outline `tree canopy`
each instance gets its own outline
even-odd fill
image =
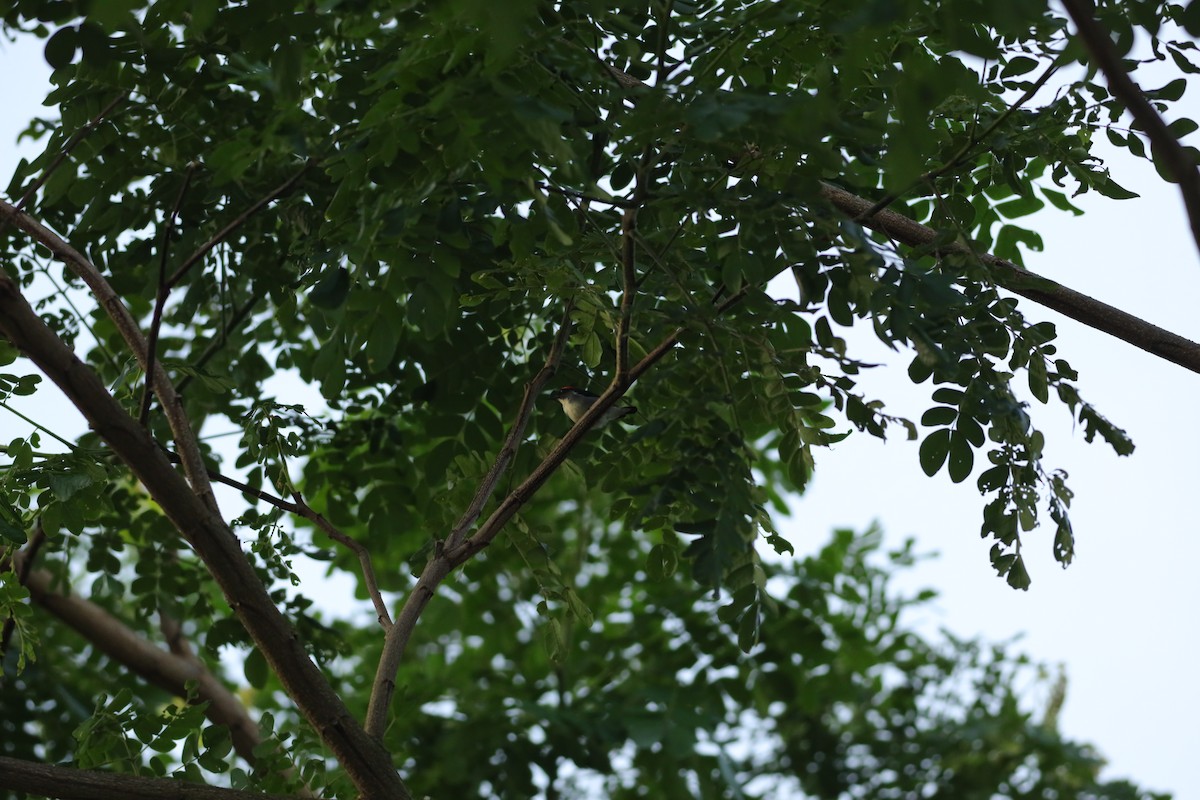
[[[1146,796],[1133,786],[1098,782],[1098,755],[1056,733],[1053,708],[1036,720],[1013,685],[1023,660],[967,641],[924,642],[906,626],[903,610],[930,597],[897,597],[875,532],[838,532],[820,556],[799,560],[773,522],[810,479],[822,449],[851,435],[919,437],[919,469],[977,483],[993,567],[1015,589],[1031,585],[1021,548],[1048,547],[1065,566],[1075,551],[1067,476],[1047,462],[1027,404],[1062,402],[1092,439],[1128,455],[1133,442],[1084,398],[1039,304],[1198,372],[1200,346],[1024,268],[1022,253],[1042,243],[1022,219],[1048,205],[1070,214],[1080,193],[1130,198],[1092,151],[1099,137],[1152,162],[1179,189],[1200,248],[1198,152],[1178,140],[1198,127],[1173,108],[1199,64],[1200,2],[872,2],[455,2],[438,3],[15,0],[3,14],[6,35],[44,37],[56,118],[30,121],[43,155],[19,165],[0,204],[0,365],[0,399],[45,391],[35,365],[86,417],[91,432],[70,442],[45,429],[6,444],[0,479],[0,615],[6,616],[0,788],[59,797],[103,796],[115,771],[125,794],[211,797],[259,792],[326,797],[544,796]],[[843,335],[857,325],[911,358],[907,376],[930,389],[921,419],[904,420],[858,387],[865,364]],[[299,560],[323,562],[365,601],[323,610],[296,571]],[[547,391],[564,383],[603,392],[587,415],[571,425]],[[1136,42],[1182,75],[1156,90],[1139,85]],[[326,408],[317,413],[276,387],[281,373],[316,388]],[[632,426],[594,424],[617,401],[638,405]],[[229,650],[242,654],[240,677],[218,665]],[[200,437],[235,429],[237,446]]]

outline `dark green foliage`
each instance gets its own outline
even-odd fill
[[[1016,589],[1030,586],[1021,548],[1048,546],[1065,566],[1075,553],[1065,473],[1042,464],[1043,439],[1026,409],[1057,397],[1093,437],[1128,455],[1130,439],[1083,399],[1050,325],[999,288],[995,268],[950,242],[1017,262],[1042,239],[1020,221],[1049,204],[1074,214],[1079,193],[1130,198],[1090,149],[1098,136],[1149,159],[1141,134],[1118,126],[1123,107],[1090,72],[1059,11],[1041,2],[596,2],[431,3],[17,0],[3,11],[5,33],[44,38],[58,119],[32,120],[26,134],[46,147],[7,183],[14,202],[45,175],[26,210],[92,260],[146,329],[162,285],[170,285],[156,349],[198,430],[241,432],[236,448],[204,451],[211,465],[289,503],[296,496],[371,551],[382,590],[402,597],[468,504],[565,317],[572,329],[556,381],[600,389],[612,378],[622,291],[633,293],[628,358],[635,364],[671,335],[679,342],[632,386],[638,426],[593,433],[480,558],[465,565],[428,607],[403,663],[387,744],[419,794],[531,797],[551,779],[562,796],[776,796],[1139,797],[1132,787],[1096,785],[1097,755],[1031,720],[1011,685],[1024,663],[973,643],[922,641],[901,622],[908,601],[889,594],[874,535],[839,534],[820,556],[797,563],[771,520],[812,477],[821,449],[854,434],[920,436],[919,468],[978,485],[993,567]],[[3,446],[0,545],[17,546],[40,524],[47,540],[37,563],[153,641],[160,612],[177,618],[207,661],[250,640],[173,528],[94,434],[49,448],[42,432]],[[0,609],[20,622],[0,695],[0,753],[207,780],[229,770],[229,736],[106,661],[99,670],[64,627],[27,609],[25,589],[5,570]],[[366,597],[357,557],[305,521],[254,501],[224,508],[260,573],[354,713],[364,713],[382,634],[343,598],[324,598],[298,563],[320,562]],[[13,225],[0,226],[5,268],[136,418],[144,379],[102,307],[73,304],[84,288]],[[265,790],[354,794],[291,706],[262,654],[247,652],[244,701],[266,715],[257,772],[235,767],[228,781]],[[1123,49],[1144,34],[1156,59],[1195,73],[1197,49],[1163,20],[1197,31],[1199,3],[1104,3],[1097,12]],[[864,325],[889,347],[912,355],[907,375],[930,390],[919,428],[858,387],[864,364],[842,335]],[[923,249],[902,248],[821,201],[826,180],[931,225],[939,239]],[[524,478],[568,429],[554,402],[539,405],[502,491]],[[0,399],[42,390],[3,342]],[[1183,80],[1147,92],[1183,136],[1197,125],[1179,114]],[[149,430],[169,441],[159,408],[150,409]]]

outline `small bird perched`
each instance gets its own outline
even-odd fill
[[[559,401],[567,415],[573,422],[577,422],[600,396],[586,390],[570,386],[566,386],[552,392],[551,397]],[[635,406],[620,406],[614,405],[605,411],[596,424],[596,428],[602,426],[615,419],[620,419],[637,411]]]

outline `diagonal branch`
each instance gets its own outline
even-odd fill
[[[310,520],[328,536],[353,551],[359,560],[363,576],[365,587],[377,613],[378,620],[385,631],[390,629],[393,623],[380,591],[369,552],[365,546],[340,530],[322,515],[310,508],[297,491],[292,494],[294,502],[294,513]]]
[[[74,133],[63,146],[55,158],[42,172],[38,179],[26,189],[16,204],[15,209],[19,210],[24,209],[29,201],[63,162],[76,145],[92,132],[109,113],[128,98],[129,92],[125,91],[117,96],[88,122]],[[0,232],[10,220],[7,215],[0,215]]]
[[[1013,263],[988,254],[979,257],[992,271],[999,285],[1012,292],[1059,312],[1088,326],[1107,333],[1157,356],[1200,374],[1200,344],[1194,342],[1049,279],[1027,271]],[[937,238],[934,230],[894,211],[886,210],[860,220],[863,225],[881,232],[897,241],[910,246],[928,245]],[[824,182],[819,190],[822,197],[852,219],[858,219],[873,206],[870,201]],[[956,242],[942,247],[940,253],[975,254],[966,244]]]
[[[255,764],[254,748],[261,742],[260,732],[242,704],[207,668],[199,659],[164,651],[140,636],[104,609],[81,597],[61,594],[53,590],[54,577],[46,570],[32,569],[24,582],[34,602],[67,625],[108,656],[148,682],[182,698],[188,694],[185,684],[190,680],[197,681],[197,694],[193,702],[208,702],[205,714],[212,723],[228,726],[236,752],[248,763]],[[14,562],[20,568],[31,560],[22,552]]]
[[[385,728],[388,710],[395,687],[394,680],[409,639],[419,617],[432,598],[438,585],[456,568],[490,545],[505,525],[548,480],[606,411],[619,400],[633,383],[676,345],[683,329],[678,327],[630,369],[623,388],[612,383],[523,482],[510,492],[474,534],[454,547],[447,545],[438,549],[426,566],[398,616],[395,626],[388,632],[383,655],[378,666],[366,722],[368,732],[379,736]],[[742,297],[740,293],[721,306],[722,311]]]
[[[356,554],[362,570],[365,587],[377,613],[380,624],[387,630],[392,626],[392,621],[380,591],[370,554],[366,547],[336,527],[325,517],[308,506],[299,493],[293,493],[293,503],[210,469],[208,473],[209,479],[233,488],[244,494],[311,521],[332,539],[342,544]],[[166,456],[174,462],[179,460],[178,455],[168,451]]]
[[[130,468],[180,533],[202,559],[227,600],[296,705],[365,798],[409,798],[409,794],[381,743],[366,734],[309,656],[300,637],[275,605],[231,530],[209,504],[205,503],[178,473],[150,435],[111,396],[98,376],[47,326],[25,300],[15,282],[0,269],[0,332],[51,379],[84,415],[91,426]]]
[[[1009,106],[1000,114],[983,130],[975,134],[942,166],[924,173],[915,179],[902,191],[888,194],[875,203],[860,216],[864,218],[872,217],[915,188],[929,183],[961,166],[970,159],[976,146],[985,140],[1025,104],[1034,97],[1060,67],[1060,62],[1056,58],[1013,104]]]
[[[119,297],[93,264],[59,236],[29,215],[0,199],[0,218],[10,218],[18,227],[47,248],[88,286],[108,315],[154,387],[182,458],[182,463],[192,488],[206,506],[215,513],[218,507],[207,475],[199,446],[179,397],[161,365],[149,371],[148,346],[136,322]],[[10,281],[7,286],[0,286],[6,293],[9,286],[19,298],[19,289]],[[53,333],[46,331],[50,339],[57,340]]]
[[[40,763],[0,756],[0,788],[12,791],[65,800],[162,800],[167,797],[176,800],[295,800],[295,797],[267,794],[246,790],[217,787],[187,782],[176,778],[154,778],[125,774],[119,774]]]
[[[556,371],[571,330],[570,315],[575,305],[569,300],[565,305],[559,328],[543,366],[526,386],[516,417],[494,462],[485,475],[467,508],[452,529],[445,542],[439,542],[433,558],[428,562],[397,616],[396,623],[387,633],[370,698],[365,725],[368,734],[381,736],[386,726],[388,711],[395,688],[394,679],[411,634],[422,612],[433,596],[436,588],[455,566],[446,557],[446,551],[462,547],[467,532],[478,518],[506,470],[513,461],[538,398],[545,384]]]
[[[1130,78],[1108,33],[1093,16],[1094,5],[1088,0],[1062,0],[1063,5],[1075,24],[1078,35],[1107,79],[1111,91],[1129,110],[1135,120],[1148,136],[1155,158],[1178,185],[1184,202],[1194,240],[1200,249],[1200,164],[1182,147],[1165,122],[1136,83]]]
[[[274,200],[288,192],[314,163],[314,159],[308,159],[297,172],[258,200],[218,232],[188,257],[175,271],[166,282],[168,290],[176,286],[189,270],[214,248],[240,227],[251,217]]]

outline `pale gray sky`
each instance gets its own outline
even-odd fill
[[[922,551],[939,550],[942,556],[915,569],[902,583],[911,590],[930,585],[942,592],[934,614],[925,614],[923,632],[931,635],[942,625],[957,634],[999,640],[1025,633],[1021,647],[1038,660],[1065,664],[1071,682],[1060,725],[1068,735],[1096,744],[1110,761],[1106,777],[1127,777],[1150,789],[1173,791],[1179,798],[1200,797],[1200,780],[1194,767],[1195,730],[1200,704],[1196,611],[1200,606],[1200,541],[1194,497],[1200,437],[1193,413],[1200,377],[1023,300],[1026,317],[1057,322],[1060,354],[1079,371],[1082,394],[1135,439],[1137,452],[1121,459],[1100,442],[1088,446],[1063,406],[1034,406],[1034,419],[1047,435],[1047,467],[1065,467],[1076,495],[1071,511],[1077,538],[1077,562],[1064,572],[1050,558],[1051,530],[1036,531],[1024,536],[1033,585],[1029,592],[1015,592],[995,575],[988,562],[989,543],[978,536],[983,499],[970,481],[954,486],[943,473],[930,480],[919,470],[915,443],[856,435],[819,456],[817,473],[808,493],[794,502],[795,515],[782,526],[801,553],[818,549],[833,527],[863,528],[878,519],[893,542],[915,535]],[[1048,208],[1029,223],[1043,234],[1046,252],[1028,255],[1029,268],[1192,339],[1200,339],[1200,259],[1190,238],[1176,188],[1159,180],[1152,167],[1116,153],[1110,163],[1117,181],[1142,195],[1141,200],[1115,201],[1092,195],[1076,200],[1088,213],[1078,218]],[[48,76],[38,41],[0,44],[0,187],[6,187],[19,154],[30,155],[30,149],[10,146],[29,117],[40,113]],[[909,355],[896,359],[866,332],[852,335],[860,355],[889,364],[863,377],[866,390],[915,421],[928,402],[929,385],[913,387],[904,375]],[[72,410],[48,411],[42,399],[21,408],[54,429],[80,429]],[[0,409],[0,441],[21,434],[20,422]],[[1189,97],[1192,118],[1200,116],[1200,103]]]

